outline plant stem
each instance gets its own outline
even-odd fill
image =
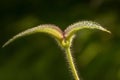
[[[75,67],[74,61],[70,50],[70,47],[68,47],[64,50],[66,50],[66,54],[69,65],[70,69],[71,67],[71,71],[73,75],[73,76],[75,79],[76,80],[80,80],[79,76],[78,75],[77,71]]]

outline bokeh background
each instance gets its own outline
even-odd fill
[[[104,32],[97,30],[82,30],[78,32],[77,31],[76,37],[73,42],[72,50],[74,58],[81,80],[120,80],[120,0],[0,0],[0,46],[1,46],[9,39],[13,36],[20,32],[38,25],[41,24],[54,24],[58,26],[63,30],[69,25],[75,22],[85,20],[90,20],[95,21],[99,23],[103,26],[108,29],[112,32],[112,34],[108,34]],[[68,64],[65,58],[65,53],[58,46],[55,40],[48,35],[46,34],[41,33],[37,33],[32,35],[21,38],[12,43],[4,48],[0,48],[0,80],[74,80],[68,67]]]

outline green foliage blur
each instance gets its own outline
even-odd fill
[[[104,32],[97,30],[82,30],[77,33],[76,36],[75,41],[74,39],[71,51],[72,50],[74,58],[81,80],[120,80],[120,0],[1,0],[0,3],[0,46],[1,46],[9,39],[16,34],[29,28],[31,28],[41,24],[54,24],[58,26],[63,30],[69,25],[75,22],[83,20],[90,20],[95,21],[99,23],[112,32],[112,34],[108,34]],[[61,50],[54,39],[48,35],[46,34],[41,33],[37,33],[32,35],[21,38],[12,43],[4,48],[0,48],[0,80],[74,80],[68,67],[64,51]]]

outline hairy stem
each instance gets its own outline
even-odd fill
[[[69,65],[70,68],[74,78],[76,79],[74,80],[80,80],[80,79],[77,72],[74,62],[70,49],[70,47],[68,47],[64,50],[66,50],[66,55]]]

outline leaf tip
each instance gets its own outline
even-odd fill
[[[12,42],[8,41],[2,45],[2,48],[6,47],[9,43],[10,43]]]
[[[101,25],[100,30],[101,30],[106,32],[110,34],[111,34],[111,31],[106,29],[107,28],[103,28]]]
[[[107,30],[105,30],[107,33],[111,34],[111,31]]]

